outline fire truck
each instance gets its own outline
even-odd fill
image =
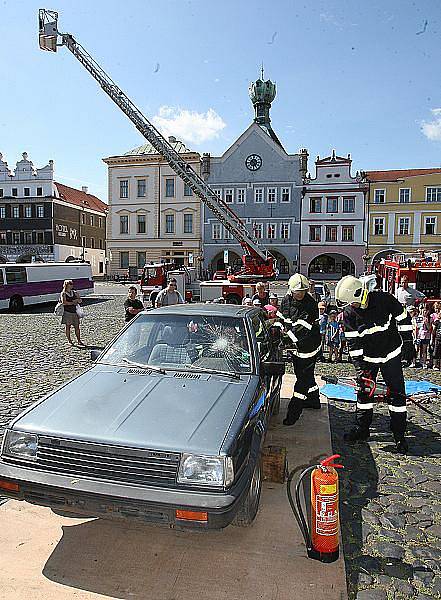
[[[183,158],[142,113],[139,109],[105,72],[85,49],[70,34],[58,32],[58,12],[39,9],[39,45],[42,50],[56,52],[59,46],[65,46],[91,75],[110,98],[126,115],[137,129],[167,162],[174,171],[208,207],[222,224],[238,241],[243,248],[242,266],[239,270],[228,275],[230,283],[238,293],[236,297],[243,297],[247,292],[239,287],[243,284],[251,284],[259,281],[267,281],[276,277],[276,266],[274,258],[248,230],[242,221],[223,200],[219,198],[211,188]],[[231,295],[229,291],[225,295]]]
[[[392,255],[376,264],[373,269],[377,277],[377,285],[383,290],[395,295],[398,286],[403,275],[407,275],[409,282],[409,286],[415,288],[425,294],[426,298],[431,302],[441,299],[441,253],[435,252],[433,253],[421,252],[418,256],[413,256],[402,254]]]

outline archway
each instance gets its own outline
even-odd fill
[[[213,271],[222,271],[226,270],[227,265],[225,265],[224,260],[224,255],[222,251],[214,257],[211,262],[211,268]],[[242,258],[235,252],[229,249],[229,260],[228,265],[234,270],[241,267],[242,263]]]
[[[335,253],[317,255],[310,263],[308,269],[308,276],[316,280],[337,280],[346,275],[355,275],[355,264],[351,259],[344,255]]]
[[[290,264],[287,258],[282,254],[280,252],[271,250],[271,252],[276,260],[276,266],[278,270],[280,280],[281,279],[288,279],[290,274]]]
[[[402,254],[403,253],[399,251],[394,249],[386,249],[388,250],[384,250],[380,251],[373,255],[372,259],[372,263],[380,261],[382,259],[386,259],[394,255],[398,254]]]

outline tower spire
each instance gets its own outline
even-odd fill
[[[262,60],[261,69],[261,80],[264,81],[264,65]]]

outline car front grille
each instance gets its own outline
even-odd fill
[[[85,477],[94,479],[148,486],[175,487],[180,458],[180,453],[149,450],[76,441],[40,436],[38,444],[37,461],[22,460],[8,456],[1,456],[5,462],[53,473]]]

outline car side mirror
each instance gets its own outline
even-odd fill
[[[285,362],[262,361],[260,364],[260,374],[267,376],[275,376],[284,375],[285,371]]]
[[[91,362],[92,361],[96,361],[102,352],[102,350],[100,349],[92,349],[90,353]]]

